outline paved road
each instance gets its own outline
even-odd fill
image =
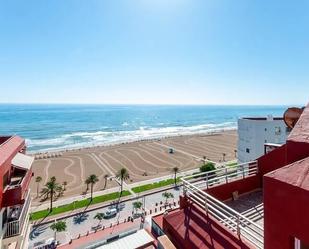
[[[93,227],[98,225],[100,221],[93,219],[97,212],[106,212],[108,209],[108,207],[88,212],[65,219],[67,226],[67,231],[58,234],[57,239],[62,243],[69,242],[71,238],[76,238],[79,234],[84,235],[87,231],[91,231]],[[50,238],[54,236],[54,232],[50,228],[51,223],[37,226],[33,228],[30,234],[30,248],[34,243]],[[116,217],[102,221],[100,224],[106,226],[110,226],[111,223],[115,223],[119,220],[120,222],[132,215],[133,207],[134,201],[130,200],[120,204],[120,210]],[[140,202],[144,203],[146,210],[154,209],[156,202],[165,201],[161,194],[165,191],[153,194],[143,197],[137,197]],[[181,192],[181,188],[175,189],[176,188],[167,191],[173,193],[175,199],[170,199],[169,202],[178,201],[179,199],[179,195]]]

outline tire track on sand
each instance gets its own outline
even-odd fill
[[[73,160],[69,158],[64,158],[70,162],[70,164],[64,168],[64,173],[67,175],[72,177],[73,179],[73,180],[69,182],[68,186],[71,186],[75,184],[76,182],[77,184],[77,176],[69,171],[70,168],[74,165],[74,161]]]
[[[44,170],[46,176],[44,184],[44,186],[47,182],[49,177],[49,173],[48,173],[50,166],[52,162],[49,158],[47,161],[46,159],[47,163],[47,164]]]
[[[115,176],[113,171],[108,167],[104,164],[104,163],[96,154],[92,153],[90,154],[89,154],[98,165],[102,170],[105,174],[106,170],[111,176]]]
[[[78,156],[70,156],[71,158],[75,158],[79,160],[80,163],[79,166],[81,170],[81,176],[80,174],[81,182],[82,183],[86,182],[85,181],[85,172],[84,170],[85,166],[83,162],[82,158],[81,158]],[[78,186],[76,186],[67,190],[66,192],[73,192],[82,189],[82,184]]]
[[[129,174],[139,178],[141,176],[139,175],[134,173],[133,171],[120,161],[112,156],[108,154],[108,151],[107,151],[100,153],[100,155],[101,159],[103,156],[102,156],[103,154],[107,157],[111,159],[116,162],[118,162],[118,164],[123,166],[123,167],[127,168],[128,172],[129,170]]]

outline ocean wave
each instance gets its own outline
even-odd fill
[[[222,130],[236,129],[236,122],[224,122],[226,123],[214,124],[204,124],[186,127],[186,126],[155,127],[150,127],[140,126],[139,129],[134,130],[116,131],[77,132],[68,134],[64,134],[58,137],[45,139],[27,139],[26,141],[29,151],[35,152],[38,151],[61,150],[65,149],[85,147],[118,143],[159,138],[182,135],[190,135],[214,132]]]

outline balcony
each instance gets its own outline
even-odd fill
[[[12,206],[20,204],[22,204],[23,198],[24,200],[29,186],[32,175],[32,171],[30,170],[21,170],[17,169],[19,170],[14,170],[14,173],[12,174],[10,183],[8,184],[4,190],[3,197],[3,206],[5,207]]]
[[[215,219],[239,238],[243,238],[250,243],[256,248],[263,248],[264,239],[263,218],[263,212],[262,195],[261,191],[255,192],[238,197],[238,191],[234,191],[237,189],[241,190],[240,194],[244,194],[256,189],[258,185],[258,163],[256,161],[239,165],[232,167],[228,167],[196,175],[195,179],[191,177],[185,177],[182,179],[183,185],[183,196],[206,214]],[[232,197],[233,201],[222,202],[228,200]]]
[[[183,177],[182,180],[185,180],[184,183],[188,182],[192,183],[196,187],[203,189],[207,189],[215,187],[219,185],[225,185],[229,183],[243,179],[252,177],[256,176],[259,172],[257,161],[253,161],[244,163],[233,166],[228,166],[220,168],[210,171],[196,174],[192,176]]]
[[[31,199],[30,196],[30,191],[28,191],[25,200],[24,204],[20,205],[16,205],[8,208],[9,209],[7,218],[7,222],[5,223],[6,231],[4,237],[4,238],[8,238],[22,234],[26,221],[27,221],[30,208]]]

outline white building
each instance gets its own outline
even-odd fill
[[[263,155],[264,155],[264,143],[284,144],[286,140],[289,130],[286,125],[282,118],[269,116],[267,117],[258,117],[242,118],[238,119],[238,160],[240,163],[254,160]]]

